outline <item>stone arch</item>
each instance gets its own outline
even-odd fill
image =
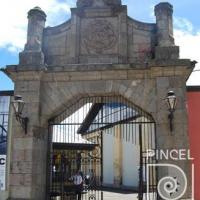
[[[65,106],[63,107],[62,105],[60,109],[57,110],[61,110],[61,108],[63,108],[61,112],[60,113],[56,112],[55,112],[49,120],[57,118],[60,115],[67,110],[71,109],[70,108],[78,103],[79,104],[78,107],[76,107],[72,109],[62,117],[60,117],[60,120],[65,120],[63,119],[69,116],[73,113],[75,112],[83,106],[84,106],[85,102],[84,99],[89,98],[91,103],[95,103],[99,101],[103,101],[102,100],[106,102],[106,101],[115,103],[123,103],[130,107],[134,107],[137,110],[145,114],[146,117],[150,120],[155,123],[154,117],[149,113],[145,110],[137,105],[133,102],[120,94],[112,93],[106,93],[102,95],[83,95],[85,94],[75,96],[67,102]]]
[[[81,97],[88,96],[94,96],[119,95],[123,97],[146,112],[152,115],[155,120],[155,106],[156,102],[155,95],[151,94],[155,92],[154,81],[146,81],[138,80],[134,81],[130,80],[101,80],[99,81],[82,81],[76,82],[46,83],[43,85],[44,93],[42,93],[42,102],[41,100],[42,115],[45,117],[42,117],[44,123],[46,124],[48,120],[63,110],[71,103],[76,99]]]

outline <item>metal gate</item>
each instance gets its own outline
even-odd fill
[[[137,199],[141,200],[145,199],[147,200],[157,200],[156,179],[156,168],[152,165],[157,162],[153,158],[148,156],[148,150],[156,150],[155,124],[152,117],[137,106],[120,96],[102,96],[100,97],[84,97],[79,99],[69,106],[61,113],[49,121],[49,144],[47,184],[47,199],[76,200],[74,199],[89,200],[111,200],[107,191],[117,191],[127,190],[138,193]]]

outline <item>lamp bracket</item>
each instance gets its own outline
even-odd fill
[[[27,134],[28,122],[29,121],[28,117],[23,117],[20,115],[16,115],[16,118],[18,122],[19,122],[25,133],[26,134]]]
[[[173,123],[174,115],[174,111],[170,111],[169,115],[168,116],[169,121],[170,125],[170,131],[173,132]]]

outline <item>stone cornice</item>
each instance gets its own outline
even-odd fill
[[[86,65],[80,64],[72,64],[60,67],[52,66],[45,66],[41,67],[33,66],[23,66],[11,65],[2,71],[9,76],[14,82],[17,80],[31,80],[54,81],[81,81],[100,80],[104,79],[109,80],[124,79],[135,79],[142,78],[140,79],[149,78],[154,78],[158,76],[183,76],[186,80],[191,73],[194,67],[194,63],[187,59],[181,59],[177,60],[170,60],[166,61],[158,60],[153,60],[147,63],[142,63],[120,64],[90,64]]]
[[[11,72],[15,72],[34,71],[56,71],[54,72],[61,71],[97,71],[110,70],[114,70],[121,69],[119,70],[136,69],[145,69],[153,67],[161,67],[180,66],[187,66],[193,68],[194,66],[190,59],[177,59],[173,60],[151,60],[147,62],[143,63],[142,62],[125,64],[94,64],[69,64],[62,66],[50,66],[52,65],[46,66],[28,66],[12,65],[8,65],[4,71]]]

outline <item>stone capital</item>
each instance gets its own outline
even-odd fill
[[[28,14],[28,18],[30,18],[34,16],[37,16],[39,20],[40,19],[46,21],[46,15],[44,11],[39,7],[35,7],[29,11]]]
[[[164,3],[159,3],[159,4],[155,6],[155,15],[159,15],[157,14],[162,15],[163,15],[163,12],[166,12],[172,15],[173,11],[173,7],[170,3],[166,2],[162,2]]]

